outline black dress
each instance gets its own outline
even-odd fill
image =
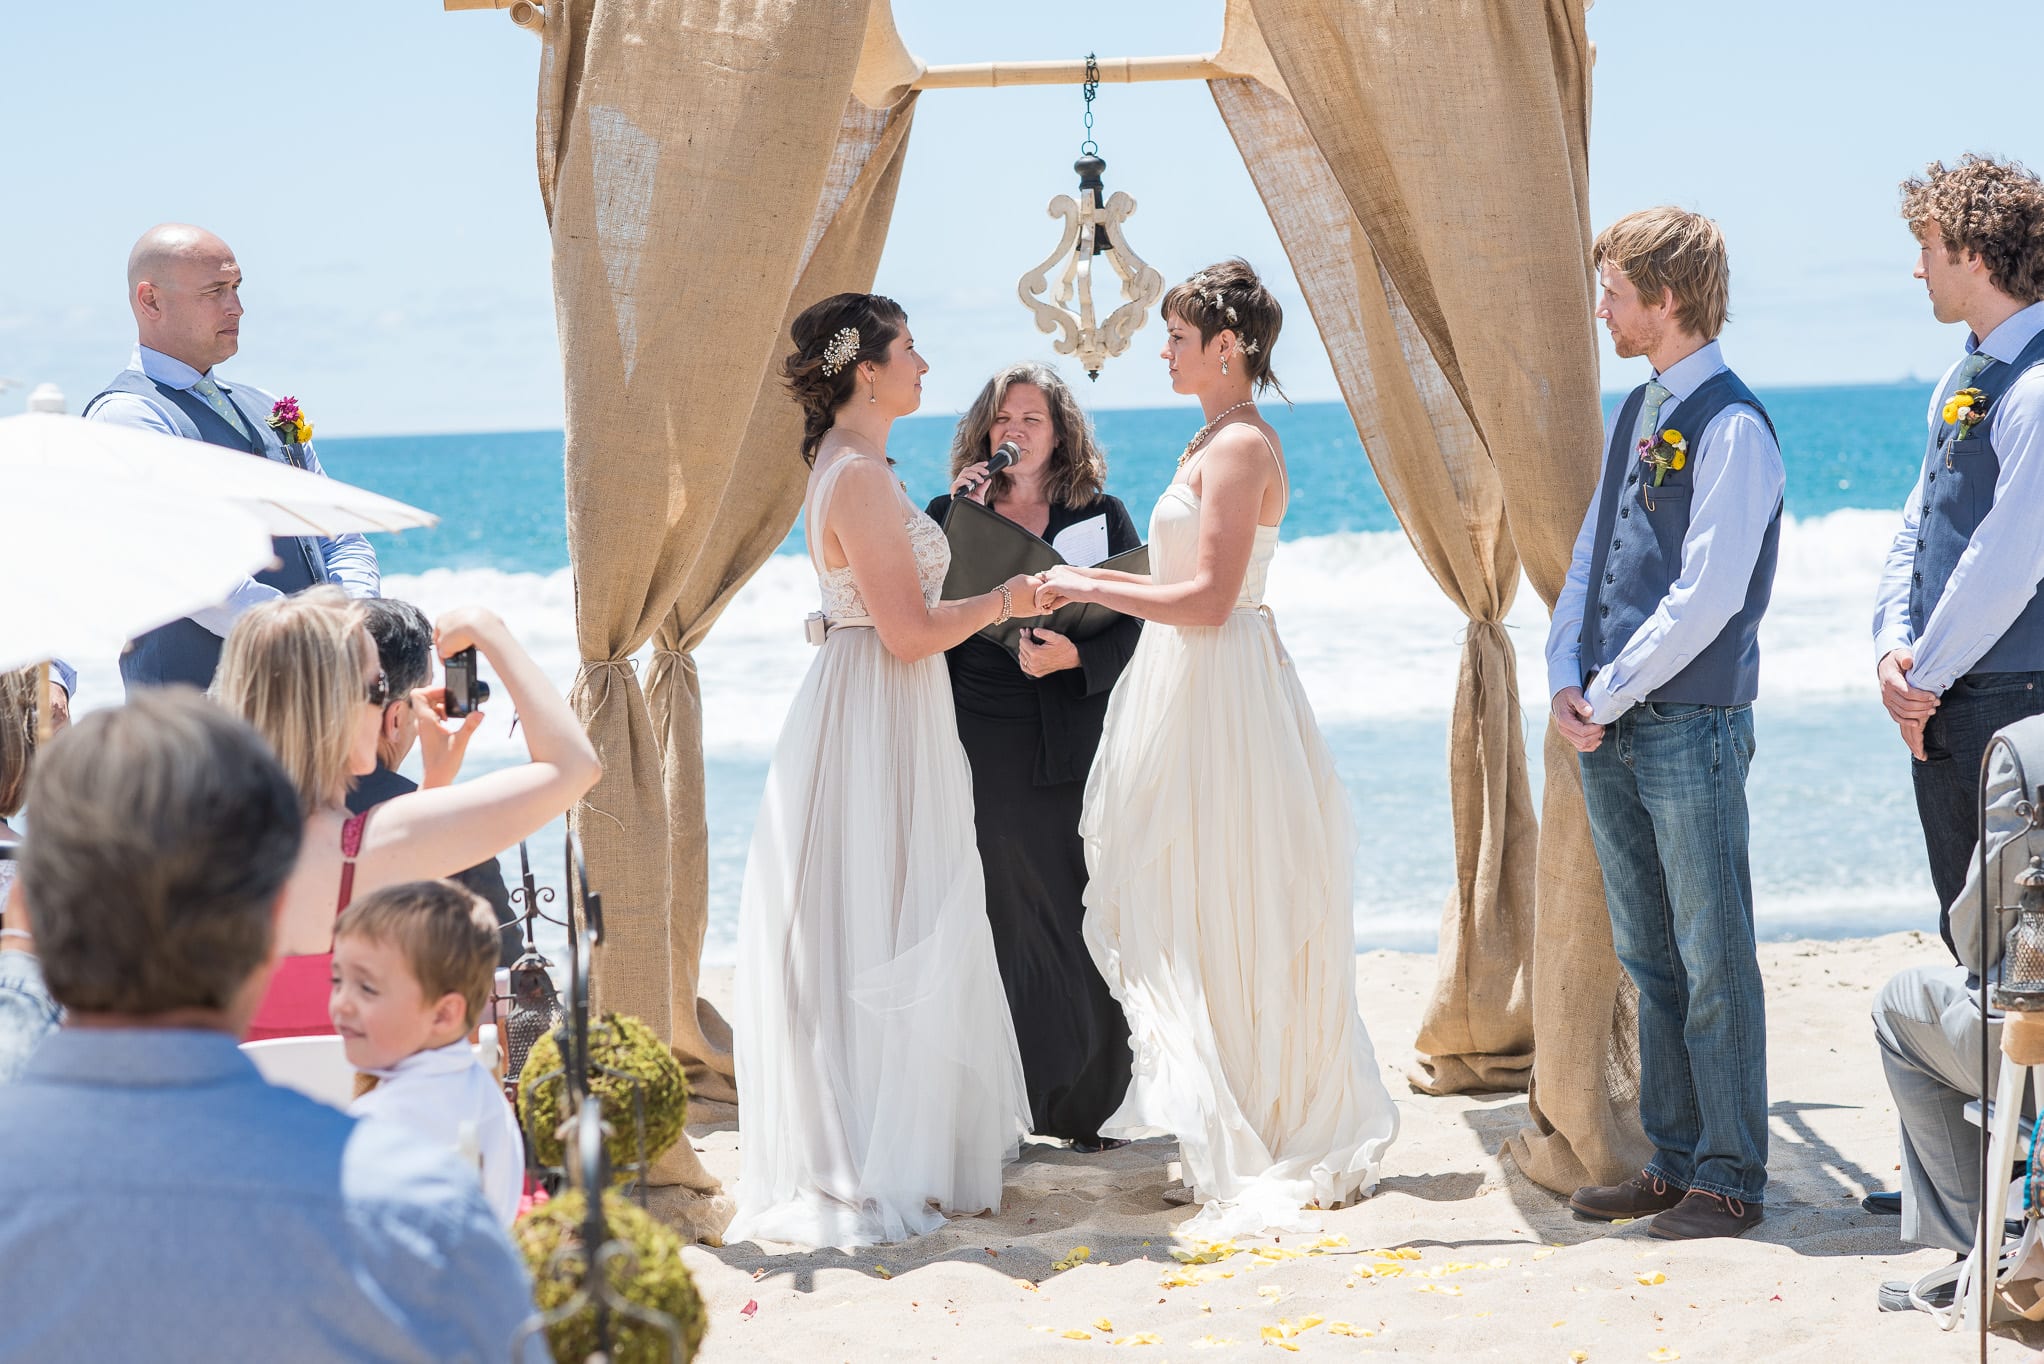
[[[1125,618],[1099,636],[1075,643],[1080,666],[1032,679],[1004,648],[976,635],[947,652],[959,735],[972,769],[978,847],[985,871],[987,908],[1000,970],[1020,1049],[1036,1134],[1091,1141],[1124,1097],[1130,1078],[1129,1030],[1123,1014],[1097,970],[1082,939],[1086,866],[1078,830],[1086,778],[1101,737],[1109,695],[1140,637],[1141,621]],[[1143,542],[1121,501],[1104,495],[1086,507],[1052,506],[1042,539],[1050,540],[1075,523],[1105,514],[1110,555],[1134,548]],[[942,523],[951,498],[930,502],[927,514]]]

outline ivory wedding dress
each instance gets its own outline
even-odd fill
[[[738,1212],[725,1238],[844,1247],[897,1240],[933,1229],[945,1215],[998,1207],[1003,1168],[1030,1127],[1023,1073],[994,951],[974,830],[971,776],[957,733],[947,666],[941,652],[909,664],[890,655],[872,627],[849,569],[826,570],[819,550],[831,489],[852,454],[841,454],[811,474],[804,518],[830,630],[793,702],[774,755],[752,841],[742,891],[734,1025],[740,1132]],[[944,533],[902,494],[901,506],[927,603],[937,602],[951,556]]]
[[[1223,626],[1192,628],[1149,624],[1112,697],[1080,824],[1091,878],[1086,897],[1086,943],[1131,1023],[1135,1075],[1127,1099],[1101,1130],[1117,1137],[1178,1136],[1184,1178],[1204,1208],[1178,1233],[1210,1239],[1311,1226],[1307,1206],[1333,1207],[1369,1193],[1399,1124],[1357,1009],[1351,897],[1354,833],[1347,796],[1262,596],[1279,531],[1259,526],[1238,603]],[[1150,569],[1156,582],[1184,581],[1194,573],[1202,506],[1186,483],[1173,482],[1156,505],[1150,525]]]

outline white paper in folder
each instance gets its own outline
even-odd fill
[[[1052,547],[1066,563],[1075,566],[1094,566],[1109,557],[1107,519],[1105,513],[1075,523],[1061,531],[1051,542]]]

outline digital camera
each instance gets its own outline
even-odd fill
[[[464,717],[489,700],[491,693],[490,686],[477,675],[477,649],[472,645],[444,659],[445,679],[445,714],[452,719]]]

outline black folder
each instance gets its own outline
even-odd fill
[[[987,593],[1017,574],[1037,574],[1066,562],[1048,542],[979,503],[954,496],[945,517],[944,527],[953,555],[941,596],[953,600]],[[1076,641],[1091,638],[1113,625],[1122,614],[1097,603],[1068,602],[1045,618],[1011,620],[983,628],[978,634],[1018,655],[1021,631],[1028,628],[1048,628]],[[1104,560],[1096,567],[1135,574],[1149,573],[1148,545],[1141,545]],[[1014,604],[1018,617],[1031,606],[1020,600]]]

